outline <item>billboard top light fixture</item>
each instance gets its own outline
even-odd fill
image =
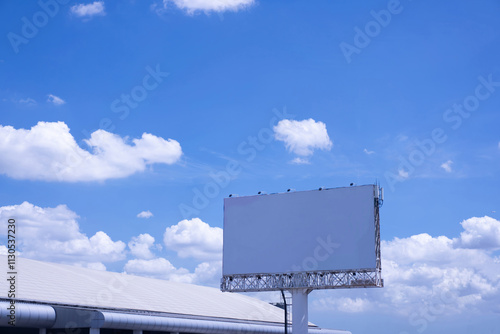
[[[222,291],[268,291],[299,288],[304,289],[325,289],[367,287],[383,287],[381,275],[379,208],[383,200],[383,190],[377,185],[354,186],[339,188],[321,188],[309,191],[288,191],[284,193],[224,198],[223,274],[221,285]]]

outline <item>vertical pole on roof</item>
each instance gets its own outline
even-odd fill
[[[288,334],[288,317],[287,312],[288,314],[286,298],[284,292],[284,290],[281,290],[282,298],[283,296],[284,306],[284,327],[285,325],[284,332],[286,334]]]

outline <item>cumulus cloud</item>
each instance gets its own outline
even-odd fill
[[[134,256],[141,259],[150,259],[154,257],[154,255],[151,251],[151,247],[153,247],[155,241],[154,237],[146,233],[147,234],[142,234],[136,237],[132,237],[131,241],[128,244],[128,246]]]
[[[35,259],[59,262],[83,264],[87,263],[108,262],[121,260],[125,258],[124,250],[126,245],[121,241],[113,241],[105,232],[99,231],[89,238],[79,230],[78,215],[63,204],[53,208],[43,208],[24,201],[23,204],[0,207],[0,221],[6,221],[10,218],[15,217],[18,228],[21,232],[16,238],[19,249],[25,257]],[[0,235],[5,235],[6,231],[2,230]]]
[[[139,218],[145,218],[145,219],[149,218],[153,216],[153,214],[148,210],[149,211],[144,211],[140,212],[137,216]]]
[[[284,142],[287,149],[294,154],[305,157],[312,155],[315,149],[330,150],[333,145],[328,135],[325,123],[309,119],[300,121],[284,119],[280,121],[277,125],[273,127],[275,139]]]
[[[51,103],[55,105],[62,105],[66,103],[64,100],[57,96],[50,94],[48,96],[47,102]]]
[[[178,269],[167,260],[164,258],[157,258],[148,260],[144,259],[138,259],[130,260],[126,263],[123,270],[127,273],[150,277],[164,279],[168,279],[171,275],[178,274],[184,274],[188,273],[188,270],[182,268]]]
[[[220,277],[222,277],[222,261],[211,261],[209,262],[203,262],[198,265],[195,269],[192,281],[193,284],[201,284],[214,286],[219,287],[220,281]]]
[[[187,13],[192,14],[198,11],[202,11],[207,13],[210,12],[238,11],[254,4],[256,0],[163,0],[163,6],[165,10],[168,7],[169,3],[173,3],[178,8],[186,11]]]
[[[470,314],[474,312],[486,314],[500,313],[500,258],[491,251],[500,248],[500,222],[490,217],[473,217],[460,223],[464,230],[458,238],[443,236],[434,237],[425,233],[382,242],[382,263],[384,283],[385,287],[378,291],[357,291],[341,292],[334,298],[324,295],[313,302],[313,308],[320,310],[325,309],[343,312],[365,312],[393,314],[412,318],[415,323],[419,319],[448,315]]]
[[[497,250],[495,249],[500,249],[500,222],[493,218],[486,216],[484,217],[473,217],[462,222],[461,224],[464,230],[458,239],[454,239],[455,245],[465,248],[488,249]]]
[[[171,262],[164,258],[157,258],[148,260],[140,259],[129,260],[124,267],[124,273],[133,274],[140,276],[144,276],[159,279],[163,279],[192,284],[200,284],[218,286],[220,278],[222,274],[222,261],[217,261],[203,262],[198,265],[193,272],[191,272],[184,268],[176,268]]]
[[[94,16],[99,16],[97,15],[103,16],[106,14],[105,11],[105,5],[103,1],[95,1],[95,2],[88,4],[79,4],[75,5],[70,8],[71,13],[72,13],[78,17],[85,18],[89,19],[90,18]]]
[[[81,148],[70,133],[68,126],[63,122],[40,122],[29,130],[25,129],[16,129],[11,126],[0,126],[0,155],[4,158],[0,159],[0,173],[16,179],[23,179],[72,182],[87,181],[99,181],[115,178],[122,178],[144,170],[147,166],[155,163],[172,164],[178,161],[182,154],[181,146],[176,140],[166,139],[144,132],[141,138],[132,140],[132,146],[128,138],[124,138],[103,130],[98,130],[92,133],[90,139],[84,141],[93,152],[90,152]]]
[[[444,169],[447,173],[451,173],[452,171],[452,167],[450,166],[454,163],[453,162],[452,160],[447,160],[447,161],[441,164],[440,167]]]
[[[182,220],[176,225],[166,228],[164,235],[164,243],[166,247],[177,252],[180,258],[190,257],[201,260],[217,260],[221,258],[222,254],[222,248],[223,232],[221,228],[216,227],[212,227],[198,218],[194,218],[190,220]]]

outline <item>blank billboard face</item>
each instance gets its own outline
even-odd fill
[[[363,269],[376,269],[375,234],[375,214],[374,196],[379,187],[372,185],[342,188],[229,198],[224,199],[224,226],[223,275],[248,274],[283,273],[309,271],[329,271]]]

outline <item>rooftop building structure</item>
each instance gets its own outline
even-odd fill
[[[0,333],[11,334],[57,334],[61,333],[82,334],[159,334],[174,333],[185,334],[189,333],[240,334],[279,334],[284,333],[284,314],[283,310],[258,299],[235,293],[224,293],[215,288],[149,278],[113,272],[93,270],[79,267],[38,261],[21,258],[16,259],[15,275],[8,274],[7,256],[1,254],[0,262],[6,265],[0,285]],[[309,334],[351,334],[346,331],[325,329],[309,324]],[[14,305],[8,291],[15,291]]]

